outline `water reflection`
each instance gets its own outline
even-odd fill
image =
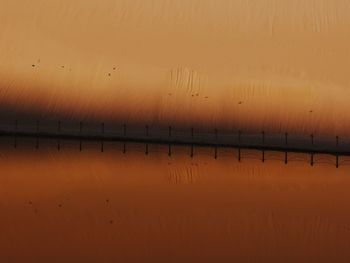
[[[106,145],[104,153],[100,152],[98,147],[87,145],[81,153],[77,147],[66,146],[59,151],[54,148],[42,147],[37,150],[24,147],[20,150],[3,147],[0,159],[0,207],[1,211],[0,224],[1,228],[0,243],[3,262],[20,261],[32,262],[49,261],[60,262],[76,260],[94,262],[318,262],[343,262],[350,257],[348,246],[350,239],[350,214],[348,207],[350,181],[348,165],[337,168],[323,163],[312,167],[306,162],[292,162],[286,165],[276,157],[263,163],[258,159],[244,159],[240,162],[230,153],[223,154],[215,161],[211,149],[204,149],[192,158],[188,155],[188,149],[174,149],[174,154],[170,157],[159,147],[153,146],[148,155],[144,155],[144,146],[131,145],[125,155],[118,145]]]

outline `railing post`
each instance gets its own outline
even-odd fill
[[[125,139],[123,143],[123,152],[125,155],[126,151],[126,135],[127,135],[126,131],[127,133],[126,129],[126,125],[124,122],[123,127],[123,131],[124,139]]]
[[[104,152],[104,139],[103,136],[104,138],[105,128],[105,124],[103,123],[102,122],[101,127],[102,138],[101,141],[101,152]]]
[[[336,157],[336,168],[339,168],[339,155],[337,152]],[[339,145],[339,137],[337,134],[336,139],[336,146],[338,149]]]
[[[170,139],[172,135],[172,128],[173,127],[169,126],[168,134],[169,136],[169,140],[168,151],[168,155],[170,158],[171,154],[171,146]]]
[[[126,125],[124,122],[123,127],[123,135],[125,138],[127,134],[126,133]]]
[[[195,129],[191,128],[191,138],[192,142],[191,147],[191,155],[190,153],[191,158],[193,158],[194,152],[194,143],[193,145],[194,137],[194,130]]]
[[[149,128],[147,124],[146,127],[146,136],[148,140],[149,132]],[[148,144],[147,141],[145,147],[147,148],[145,150],[145,154],[148,155]]]
[[[262,131],[262,143],[264,146],[265,142],[265,131]]]
[[[262,131],[262,144],[264,147],[265,143],[265,131]],[[265,162],[265,151],[263,148],[262,153],[262,162]]]
[[[80,141],[79,150],[82,151],[82,136],[83,122],[80,122],[79,127],[80,125],[79,129],[80,135]]]
[[[36,123],[36,134],[37,132],[36,141],[36,149],[39,149],[39,120],[37,120]]]
[[[15,120],[15,131],[14,144],[14,148],[17,148],[17,139],[18,125],[18,120]]]
[[[218,131],[216,128],[214,132],[215,132],[215,142],[216,140],[215,149],[214,158],[217,159],[218,155],[217,156],[218,146],[217,144],[218,140]]]
[[[238,142],[239,146],[241,145],[241,139],[242,131],[240,130],[238,130]],[[240,163],[241,159],[241,148],[239,147],[238,150],[238,160]]]
[[[58,121],[57,132],[58,136],[57,141],[57,146],[58,152],[60,149],[60,139],[59,135],[60,137],[61,125],[61,121]]]
[[[285,152],[284,163],[287,164],[288,164],[288,151]],[[288,143],[288,132],[285,132],[285,144],[287,147]]]

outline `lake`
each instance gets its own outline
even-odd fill
[[[289,163],[285,165],[283,161],[284,155],[270,152],[264,164],[259,159],[259,152],[245,152],[240,163],[231,150],[221,150],[217,159],[213,158],[212,149],[201,149],[191,158],[186,147],[174,148],[172,156],[168,156],[166,148],[151,145],[147,156],[144,152],[144,145],[128,144],[126,155],[119,144],[106,144],[104,153],[100,152],[98,144],[85,144],[81,153],[77,144],[63,142],[60,152],[47,141],[36,151],[30,141],[23,142],[15,149],[8,143],[3,143],[0,155],[0,241],[2,262],[65,262],[69,261],[104,262],[346,262],[350,255],[348,247],[350,240],[350,212],[349,208],[350,192],[349,160],[343,159],[338,170],[331,163],[331,157],[317,157],[313,168],[308,161],[308,156],[291,154]]]

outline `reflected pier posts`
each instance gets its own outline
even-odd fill
[[[286,150],[285,155],[285,156],[284,160],[285,164],[288,164],[288,153]]]
[[[262,150],[262,162],[265,162],[265,150]]]
[[[339,168],[339,156],[337,153],[336,158],[336,168]]]

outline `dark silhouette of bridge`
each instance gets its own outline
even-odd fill
[[[57,149],[60,150],[61,146],[61,140],[78,141],[80,150],[83,150],[83,143],[87,141],[95,141],[101,143],[101,151],[104,151],[104,146],[105,142],[119,142],[123,144],[123,152],[126,153],[127,143],[139,143],[145,145],[145,154],[149,154],[149,144],[166,145],[168,149],[168,155],[172,156],[172,146],[188,146],[190,149],[190,156],[193,157],[195,148],[204,147],[209,147],[214,149],[214,159],[218,158],[218,148],[231,148],[236,150],[238,161],[242,158],[241,150],[256,150],[261,151],[261,161],[266,161],[266,152],[277,152],[284,153],[284,161],[288,164],[288,153],[301,153],[310,155],[310,164],[314,166],[315,160],[315,155],[329,155],[335,157],[335,166],[339,167],[339,158],[343,156],[350,156],[350,143],[344,139],[340,140],[339,135],[332,139],[320,137],[317,141],[317,137],[313,134],[309,136],[303,136],[291,135],[287,133],[279,134],[269,134],[263,131],[259,134],[249,134],[239,130],[235,132],[220,131],[216,128],[211,131],[196,131],[193,127],[187,130],[175,129],[171,126],[151,129],[149,125],[146,125],[142,128],[129,126],[125,124],[120,125],[120,129],[108,130],[103,122],[99,128],[91,129],[84,129],[84,125],[82,121],[77,128],[63,128],[62,124],[59,120],[55,126],[41,126],[38,120],[35,125],[23,125],[19,128],[18,121],[14,121],[14,126],[0,126],[0,137],[14,140],[14,146],[16,149],[19,138],[30,138],[36,141],[35,147],[39,148],[39,140],[46,139],[57,141]]]

